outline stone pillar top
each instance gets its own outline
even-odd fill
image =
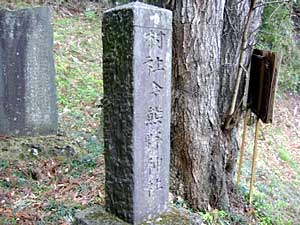
[[[0,12],[2,11],[14,13],[18,13],[27,12],[27,13],[31,11],[39,11],[40,13],[40,10],[46,10],[47,13],[49,11],[49,7],[47,6],[34,6],[36,7],[32,7],[17,9],[1,8],[0,7]]]
[[[139,2],[131,2],[131,3],[123,5],[118,6],[114,8],[106,10],[104,13],[109,13],[122,10],[132,10],[135,16],[133,22],[133,26],[139,26],[151,28],[163,29],[168,30],[172,30],[172,26],[169,25],[172,24],[172,11],[162,8],[147,4]]]

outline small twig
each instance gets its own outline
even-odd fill
[[[255,6],[254,9],[258,8],[262,6],[264,6],[270,4],[283,3],[287,3],[291,1],[289,0],[284,1],[286,0],[280,0],[282,1],[276,1],[266,2],[262,4]]]
[[[285,2],[282,2],[282,3],[278,5],[276,9],[272,12],[268,19],[270,20],[273,16]]]

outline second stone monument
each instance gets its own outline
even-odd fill
[[[137,2],[135,2],[106,11],[103,18],[104,96],[105,101],[104,116],[105,159],[106,167],[106,209],[129,223],[138,224],[144,220],[158,215],[166,211],[168,202],[169,184],[170,138],[171,92],[171,63],[172,36],[172,11]]]
[[[53,33],[51,23],[51,16],[49,7],[38,7],[13,11],[0,9],[0,135],[9,136],[33,136],[55,134],[57,130],[58,123],[57,114],[55,78],[55,70],[53,52]]]

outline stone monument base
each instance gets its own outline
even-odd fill
[[[199,215],[190,212],[184,209],[180,208],[181,209],[171,207],[167,212],[155,218],[145,221],[140,225],[200,225],[204,224],[201,219]],[[95,207],[88,208],[75,214],[75,220],[73,225],[130,225],[111,214],[105,211],[103,207],[99,206],[93,206]]]

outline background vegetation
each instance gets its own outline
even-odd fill
[[[263,20],[263,24],[259,33],[257,48],[274,51],[280,53],[283,57],[282,65],[279,78],[279,87],[281,93],[285,92],[298,93],[300,92],[300,35],[300,6],[299,1],[291,1],[287,2],[283,1],[284,2],[273,4],[267,4],[264,11]]]

